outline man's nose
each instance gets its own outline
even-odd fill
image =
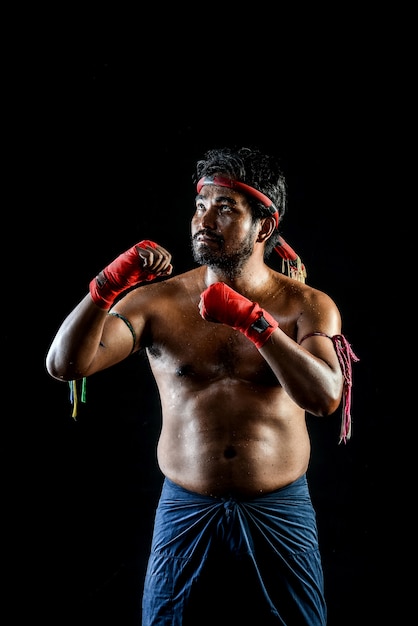
[[[208,228],[214,230],[216,229],[217,225],[217,210],[213,207],[209,207],[204,213],[202,219],[202,225],[204,228]]]

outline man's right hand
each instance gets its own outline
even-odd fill
[[[165,249],[150,240],[142,240],[120,255],[104,269],[91,281],[89,286],[91,298],[99,308],[109,311],[117,296],[127,289],[145,281],[150,281],[159,276],[169,275],[172,273],[171,254]]]

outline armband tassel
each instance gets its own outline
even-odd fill
[[[85,377],[81,379],[81,388],[79,391],[77,385],[79,381],[75,380],[69,381],[70,393],[70,401],[73,406],[72,416],[75,421],[77,417],[79,401],[85,404],[86,400],[86,379]]]

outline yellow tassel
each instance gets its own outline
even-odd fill
[[[78,398],[77,385],[75,380],[71,381],[70,382],[71,394],[71,398],[73,406],[72,415],[73,418],[76,419],[78,410]]]
[[[78,413],[79,396],[78,398],[77,380],[69,381],[70,391],[70,400],[73,405],[72,416],[75,421]],[[86,378],[83,378],[81,382],[81,402],[84,403],[86,402]]]

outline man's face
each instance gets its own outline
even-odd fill
[[[231,189],[215,185],[204,185],[196,199],[196,210],[191,223],[191,240],[194,259],[199,264],[221,269],[232,277],[237,275],[253,251],[257,229],[257,225],[253,223],[250,206],[244,194]]]

